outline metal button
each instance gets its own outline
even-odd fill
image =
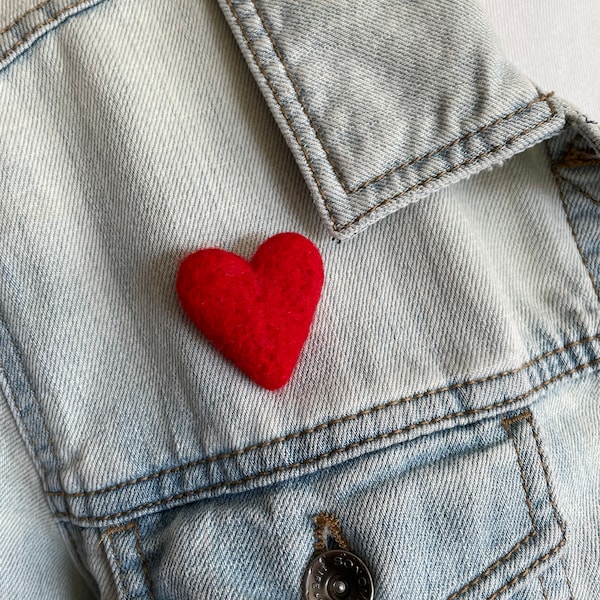
[[[363,561],[352,553],[344,550],[329,550],[315,557],[308,567],[304,578],[305,600],[373,600],[373,583],[371,575]]]

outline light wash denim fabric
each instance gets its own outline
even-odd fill
[[[20,2],[3,5],[0,34],[0,389],[2,434],[0,598],[298,599],[315,540],[314,517],[327,512],[338,519],[346,539],[373,575],[376,599],[477,599],[592,600],[600,597],[600,411],[597,366],[600,362],[599,128],[565,102],[537,88],[503,59],[475,3],[436,0],[332,3],[250,0],[143,2],[132,0]],[[179,261],[198,247],[220,246],[249,258],[263,240],[281,231],[297,231],[315,242],[323,257],[326,281],[310,334],[290,383],[276,393],[262,390],[226,361],[197,331],[179,306],[174,284]]]

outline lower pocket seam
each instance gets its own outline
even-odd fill
[[[124,525],[113,527],[104,531],[100,539],[100,543],[104,542],[107,554],[114,562],[116,569],[115,579],[117,579],[119,588],[124,599],[139,595],[131,592],[131,587],[137,582],[134,577],[132,582],[131,573],[140,570],[143,574],[144,597],[154,600],[149,569],[142,547],[138,521],[133,521]],[[123,563],[129,553],[135,553],[136,557],[135,564],[126,568]],[[118,547],[114,540],[116,536],[120,536]],[[133,533],[133,540],[130,538]]]
[[[505,554],[491,565],[483,572],[456,592],[449,596],[447,600],[455,600],[462,596],[482,582],[512,557],[523,547],[540,535],[532,507],[531,491],[526,482],[526,475],[521,455],[522,451],[519,441],[512,431],[511,426],[521,421],[526,421],[531,431],[543,473],[548,501],[551,507],[554,520],[560,531],[560,540],[541,556],[534,561],[486,598],[489,600],[495,600],[510,588],[529,575],[538,567],[552,558],[566,544],[566,527],[559,513],[552,491],[548,466],[541,447],[541,441],[534,422],[533,416],[528,409],[515,416],[504,418],[502,423],[515,448],[528,511],[532,524],[532,530]]]

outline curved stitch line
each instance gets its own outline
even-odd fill
[[[211,492],[220,488],[224,489],[236,487],[257,479],[265,478],[274,474],[293,470],[306,465],[319,462],[330,457],[385,439],[391,438],[411,430],[457,418],[487,412],[493,409],[508,406],[526,398],[536,392],[570,375],[600,363],[600,357],[552,377],[525,393],[509,399],[477,409],[471,409],[441,416],[431,419],[411,424],[405,427],[371,437],[362,440],[295,463],[276,467],[270,470],[259,472],[234,481],[223,482],[202,487],[189,491],[179,493],[163,499],[143,504],[128,510],[95,517],[78,517],[69,512],[58,512],[53,514],[58,518],[72,518],[77,522],[99,522],[124,517],[139,511],[154,508],[173,501],[196,496],[201,493]],[[97,492],[86,492],[74,494],[70,494],[63,492],[54,492],[60,495],[70,497],[85,495],[93,495]]]
[[[272,81],[263,66],[258,56],[242,22],[231,0],[226,0],[229,8],[245,40],[246,44],[254,59],[256,65],[270,89],[275,100],[295,139],[297,144],[304,156],[307,165],[312,175],[328,215],[332,229],[336,232],[341,232],[358,222],[378,208],[399,197],[410,192],[462,167],[467,166],[480,159],[502,148],[550,121],[557,114],[551,103],[547,103],[551,111],[551,115],[538,124],[527,129],[514,136],[501,145],[496,146],[491,150],[483,153],[438,174],[374,205],[348,223],[341,225],[337,222],[326,195],[323,190],[321,181],[314,168],[308,151],[301,139],[284,106]],[[493,124],[498,124],[518,113],[521,109],[517,110],[495,120]],[[554,92],[545,95],[541,95],[529,104],[541,101],[546,101]],[[312,127],[327,157],[328,153],[322,142],[318,132]],[[296,91],[300,103],[311,124],[312,120],[308,115],[303,102]],[[254,1],[252,0],[257,12],[257,16],[262,20]],[[274,51],[279,56],[278,50],[272,41]],[[288,74],[292,86],[296,89],[294,82]],[[285,64],[280,58],[283,68],[287,71]],[[483,129],[489,128],[491,124],[483,125]],[[345,186],[340,181],[340,184],[345,191]],[[269,32],[265,29],[265,33],[270,37]],[[460,137],[455,143],[460,143]],[[529,107],[522,107],[523,111]],[[416,162],[424,157],[414,160]],[[336,168],[333,172],[337,175]]]
[[[504,377],[516,374],[551,356],[561,353],[574,347],[600,339],[600,333],[589,337],[569,343],[560,348],[548,351],[514,369],[507,370],[488,376],[470,380],[419,393],[373,406],[355,413],[334,419],[300,431],[225,453],[221,453],[177,466],[164,469],[152,474],[128,480],[124,482],[95,490],[68,493],[63,491],[48,491],[47,495],[74,498],[112,492],[127,486],[145,482],[168,474],[175,473],[204,464],[235,457],[305,436],[349,421],[356,420],[377,412],[402,404],[439,394],[495,380]]]
[[[76,7],[88,1],[89,0],[77,0],[77,1],[69,5],[55,13],[50,17],[32,29],[24,33],[19,41],[18,41],[3,54],[0,57],[0,63],[9,57],[16,52],[18,48],[24,44],[37,32],[53,22],[58,20],[61,16]]]
[[[43,1],[24,12],[1,30],[0,31],[0,35],[4,34],[17,25],[26,17],[30,14],[42,8],[52,0],[43,0]]]
[[[505,420],[504,425],[519,420],[526,420],[528,423],[535,442],[546,482],[546,487],[548,498],[553,510],[555,520],[562,534],[560,542],[541,557],[537,559],[525,569],[514,577],[488,597],[488,600],[494,600],[518,581],[526,576],[538,566],[553,556],[566,542],[566,530],[558,512],[552,493],[549,475],[545,458],[541,449],[541,442],[536,430],[531,412],[527,408],[525,411],[513,418]],[[513,547],[508,554],[503,557],[490,566],[481,574],[462,588],[450,596],[447,600],[454,600],[470,589],[474,587],[501,563],[506,561],[510,554],[511,554],[537,534],[537,529],[534,530]],[[524,493],[529,494],[526,488]]]

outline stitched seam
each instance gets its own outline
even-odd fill
[[[16,355],[17,362],[23,378],[24,378],[31,393],[33,402],[39,411],[39,419],[37,419],[47,437],[48,443],[48,449],[53,465],[58,465],[57,455],[55,450],[56,446],[54,439],[43,415],[29,376],[25,370],[25,363],[21,351],[15,342],[10,331],[3,320],[0,319],[4,328],[7,332],[9,347]],[[36,459],[34,463],[39,465],[43,474],[45,487],[49,485],[49,472],[44,463],[44,459],[42,455],[43,450],[35,443],[35,438],[32,434],[27,419],[23,414],[21,406],[14,400],[13,405],[20,418],[20,422],[25,429],[29,438],[30,444],[33,454]],[[0,367],[0,372],[6,390],[10,391],[10,396],[15,399],[15,397],[6,375],[6,371]],[[64,487],[59,469],[55,469],[56,478],[61,487]]]
[[[280,110],[288,125],[296,141],[304,156],[306,163],[312,174],[317,187],[329,216],[330,221],[334,230],[336,230],[337,225],[327,200],[319,178],[313,167],[308,151],[300,139],[297,130],[290,119],[284,106],[269,76],[262,65],[249,37],[232,3],[232,0],[227,0],[228,5],[232,14],[236,21],[256,64],[272,93],[274,98],[279,106]]]
[[[148,591],[148,594],[151,600],[154,600],[149,572],[146,560],[142,550],[141,543],[141,539],[139,531],[139,526],[136,520],[134,530],[136,541],[136,548],[144,574],[146,586]]]
[[[79,522],[89,522],[104,521],[123,517],[141,510],[154,508],[173,501],[196,496],[200,493],[210,492],[219,489],[231,488],[278,473],[293,470],[306,465],[316,463],[333,456],[345,453],[353,449],[362,447],[377,441],[394,437],[400,434],[422,427],[439,423],[451,419],[487,412],[493,409],[511,405],[564,378],[587,368],[600,363],[600,357],[587,363],[578,366],[550,378],[521,395],[482,408],[472,409],[445,415],[411,424],[405,427],[371,437],[292,464],[280,466],[235,480],[227,482],[222,482],[179,493],[160,500],[140,505],[134,508],[102,516],[92,517],[77,517],[70,512],[54,513],[57,518],[73,518]],[[78,495],[93,495],[94,491],[80,494]],[[61,491],[62,495],[68,496],[70,495]]]
[[[334,163],[332,158],[304,101],[298,87],[270,30],[267,25],[264,17],[255,0],[251,0],[256,12],[276,54],[295,92],[297,99],[313,130],[339,183],[345,192],[350,195],[384,179],[395,173],[422,161],[444,152],[461,143],[467,141],[473,137],[484,132],[488,129],[514,117],[530,108],[537,103],[542,102],[553,96],[553,92],[539,96],[523,106],[511,112],[488,123],[420,156],[408,160],[403,163],[352,188],[347,185]]]
[[[437,174],[417,183],[403,191],[388,198],[374,205],[358,216],[351,221],[338,228],[337,231],[342,231],[354,225],[374,211],[380,208],[386,204],[410,193],[421,187],[425,187],[432,182],[463,168],[471,165],[471,164],[505,148],[519,139],[550,122],[556,116],[556,111],[552,105],[548,103],[551,113],[547,118],[511,137],[502,144],[497,145],[482,153],[450,168],[437,173]]]
[[[528,576],[529,574],[539,566],[550,559],[563,547],[567,540],[563,537],[560,542],[547,553],[535,561],[521,573],[514,577],[497,591],[488,598],[488,600],[494,600],[508,589],[517,583],[521,579]]]
[[[561,156],[559,164],[557,166],[562,169],[575,169],[589,167],[596,167],[600,166],[600,156],[595,151],[589,152],[577,147],[573,141],[567,147]]]
[[[521,455],[521,450],[517,441],[510,428],[513,423],[523,419],[526,413],[521,413],[520,419],[514,417],[509,419],[504,419],[502,423],[514,447],[519,468],[523,488],[525,491],[525,498],[533,532],[537,533],[537,529],[531,501],[531,493],[525,477],[525,469]]]
[[[488,600],[494,600],[521,579],[525,577],[541,564],[550,559],[566,542],[566,531],[561,519],[552,493],[548,469],[544,454],[541,449],[541,441],[535,427],[532,413],[528,409],[514,418],[503,420],[505,427],[518,420],[527,420],[533,436],[545,479],[548,498],[553,511],[555,520],[562,534],[560,542],[546,553],[535,561],[488,597]],[[537,534],[537,528],[531,532],[511,549],[508,554],[497,561],[472,581],[448,598],[448,600],[454,600],[476,585],[501,563],[506,561],[511,554]],[[524,488],[527,496],[528,489]],[[513,438],[517,446],[517,439]]]
[[[77,1],[67,6],[54,14],[46,20],[24,34],[19,41],[18,41],[3,54],[0,57],[0,62],[2,62],[12,54],[15,53],[18,48],[24,44],[37,32],[58,19],[64,14],[74,8],[89,0],[77,0]]]
[[[258,68],[270,89],[296,141],[304,156],[307,165],[312,174],[326,210],[329,216],[329,220],[334,231],[341,232],[355,224],[375,210],[385,204],[460,168],[466,166],[503,148],[552,120],[557,113],[551,103],[547,103],[551,111],[550,116],[535,125],[524,130],[503,143],[481,154],[412,186],[406,190],[382,201],[370,208],[350,222],[343,225],[337,223],[327,197],[324,192],[320,179],[315,171],[308,151],[301,139],[286,110],[271,79],[262,64],[231,0],[227,0],[228,6],[242,34]],[[415,158],[372,180],[364,183],[353,190],[349,190],[332,163],[329,153],[322,140],[294,81],[254,0],[252,1],[257,14],[276,54],[296,94],[298,100],[342,188],[347,194],[351,194],[386,177],[396,171],[449,149],[454,145],[503,122],[530,108],[537,102],[547,101],[554,93],[539,96],[526,105],[483,126],[478,130],[470,132],[443,146],[420,157]]]
[[[23,416],[21,408],[13,401],[13,405],[18,413],[20,418],[20,422],[28,439],[29,445],[34,455],[34,464],[38,464],[42,472],[43,479],[48,483],[48,470],[47,470],[42,456],[40,456],[40,452],[35,443],[35,438],[32,434],[31,430],[27,421]],[[6,376],[6,371],[0,367],[0,388],[2,388],[7,397],[7,402],[10,398],[14,398],[11,387],[8,382]]]
[[[473,137],[527,110],[537,103],[547,100],[553,93],[539,96],[523,106],[482,126],[476,130],[467,133],[437,148],[422,155],[408,160],[403,163],[352,188],[346,184],[334,163],[328,150],[317,128],[286,63],[264,18],[262,12],[257,5],[255,0],[251,0],[256,12],[276,54],[296,94],[298,100],[335,174],[338,181],[345,192],[350,195],[384,179],[396,172],[448,150],[459,143],[467,141]]]
[[[511,426],[515,423],[524,420],[529,412],[526,408],[525,410],[518,414],[514,416],[510,417],[504,417],[502,420],[502,424],[505,429]]]
[[[388,171],[365,182],[359,185],[349,193],[353,193],[380,181],[396,172],[404,169],[417,163],[442,153],[461,143],[469,140],[473,137],[484,132],[488,129],[496,126],[506,120],[508,120],[529,109],[537,103],[546,101],[555,94],[551,91],[550,93],[538,96],[527,104],[493,121],[488,123],[477,129],[467,133],[425,154],[409,160],[393,168]]]
[[[566,528],[559,513],[554,496],[551,484],[549,469],[545,456],[542,450],[542,446],[540,437],[534,422],[533,417],[530,412],[528,419],[536,445],[537,450],[545,477],[548,495],[555,519],[564,537],[566,534]]]
[[[111,553],[119,570],[119,577],[124,597],[127,597],[127,593],[125,581],[125,574],[122,565],[117,556],[114,546],[114,535],[132,530],[134,531],[136,543],[135,544],[137,554],[144,573],[146,586],[147,586],[149,598],[154,600],[148,568],[141,546],[141,537],[139,531],[139,526],[137,521],[133,521],[124,525],[118,526],[108,529],[102,534],[101,539],[107,538],[110,542],[111,546]]]
[[[538,575],[538,579],[540,586],[541,590],[544,600],[549,600],[543,582],[541,575]]]
[[[107,549],[112,557],[116,566],[118,570],[118,585],[124,598],[128,597],[127,596],[124,573],[122,566],[120,561],[116,554],[114,546],[114,541],[112,535],[112,533],[109,529],[105,534],[107,541]]]
[[[558,510],[554,497],[550,480],[549,471],[545,456],[542,450],[540,437],[535,425],[532,414],[528,411],[529,413],[527,417],[536,445],[537,450],[544,474],[548,496],[554,515],[555,520],[561,532],[561,539],[559,543],[544,555],[536,560],[527,568],[522,572],[514,577],[508,582],[488,598],[488,600],[494,600],[505,591],[514,585],[516,582],[525,577],[540,565],[548,560],[564,546],[566,542],[566,529]]]
[[[563,175],[557,174],[558,178],[563,182],[571,186],[578,192],[585,197],[590,200],[594,203],[600,205],[600,201],[594,197],[588,192],[582,188],[582,187]]]
[[[52,0],[43,0],[43,1],[31,8],[26,11],[19,16],[9,24],[0,31],[0,35],[1,35],[7,32],[18,24],[26,17],[30,14],[38,10],[48,4]]]
[[[567,344],[563,347],[546,352],[516,368],[502,371],[492,375],[474,379],[430,390],[387,402],[355,413],[334,419],[306,429],[230,452],[218,454],[181,465],[162,470],[152,474],[136,478],[97,490],[68,493],[61,491],[49,491],[47,495],[58,495],[72,498],[95,495],[114,491],[132,485],[145,482],[162,476],[182,471],[202,465],[243,455],[251,452],[296,439],[351,421],[357,420],[383,410],[413,401],[491,381],[504,377],[515,375],[551,356],[561,353],[574,347],[600,339],[600,333]],[[478,410],[485,411],[498,405],[493,404]]]
[[[600,290],[597,285],[588,260],[584,253],[577,233],[569,211],[566,197],[561,177],[557,170],[556,164],[550,155],[549,156],[551,163],[551,170],[554,177],[555,183],[558,190],[565,216],[569,226],[576,246],[583,264],[587,272],[597,300],[600,304]]]
[[[532,529],[527,535],[513,546],[508,552],[493,563],[486,570],[449,597],[448,600],[453,600],[475,586],[484,579],[499,566],[504,563],[517,551],[532,538],[536,536],[538,532],[531,510],[529,514],[532,522]],[[526,415],[528,411],[509,419],[503,419],[502,423],[515,448],[519,448],[516,452],[517,456],[521,479],[528,507],[532,506],[529,497],[530,492],[529,487],[524,483],[526,481],[523,464],[519,457],[520,449],[517,440],[508,429],[511,424],[517,421],[526,419]]]
[[[262,14],[255,1],[256,0],[252,0],[253,5],[265,31],[280,62],[296,94],[297,99],[313,130],[340,185],[347,194],[351,194],[354,190],[350,190],[336,167],[322,138],[303,99],[295,81],[291,74],[283,57],[270,31],[267,26]]]
[[[66,525],[65,528],[66,534],[73,549],[77,559],[80,565],[84,570],[86,567],[78,548],[77,544],[72,534],[69,529],[70,525]]]
[[[536,535],[536,532],[532,531],[518,542],[504,555],[490,566],[481,574],[458,591],[451,595],[447,600],[454,600],[467,591],[476,585],[490,574],[494,570],[509,559],[516,551]]]

